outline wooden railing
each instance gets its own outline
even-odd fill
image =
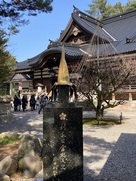
[[[119,89],[115,92],[136,92],[136,85],[123,85],[122,88]],[[109,89],[112,90],[112,86],[109,86]]]

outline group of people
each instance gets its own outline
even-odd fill
[[[20,96],[15,95],[14,98],[13,105],[14,103],[14,111],[20,111],[21,109],[21,104],[22,106],[22,110],[25,111],[28,103],[27,97],[23,95],[23,96],[21,100]]]
[[[21,106],[23,111],[23,112],[27,109],[28,103],[29,101],[30,103],[30,107],[31,111],[38,109],[39,109],[38,113],[40,114],[41,110],[44,108],[48,101],[48,96],[45,94],[41,95],[43,96],[39,96],[35,97],[35,95],[31,95],[30,99],[28,102],[27,96],[23,95],[22,99],[20,96],[16,95],[15,94],[13,103],[14,107],[14,111],[21,111]]]
[[[14,96],[14,111],[19,111],[21,110],[21,106],[22,106],[22,110],[25,111],[27,107],[29,101],[31,110],[32,111],[36,109],[39,109],[38,113],[40,114],[41,110],[45,107],[48,102],[56,102],[58,99],[58,95],[59,93],[58,88],[57,86],[53,86],[50,92],[48,93],[50,94],[45,94],[45,93],[39,96],[35,96],[34,94],[28,99],[27,100],[27,96],[23,95],[22,99],[21,97],[20,99],[20,94]],[[69,90],[69,98],[72,99],[73,99],[73,96],[76,102],[77,100],[77,96],[76,87],[73,85],[72,85]]]

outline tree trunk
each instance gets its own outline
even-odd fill
[[[96,117],[98,125],[99,125],[102,118],[102,116],[99,109],[98,111],[97,109],[96,113]]]
[[[103,115],[103,111],[101,98],[101,94],[98,94],[97,103],[96,114],[96,118],[99,126],[100,123],[101,118],[102,120]]]

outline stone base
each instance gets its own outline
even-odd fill
[[[58,107],[46,107],[43,112],[43,167],[44,181],[83,181],[83,144],[82,117],[82,108],[76,107],[60,107],[56,106]]]

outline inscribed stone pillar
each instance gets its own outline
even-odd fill
[[[43,136],[43,149],[44,147],[43,154],[43,160],[44,166],[43,164],[44,172],[44,181],[82,181],[83,179],[83,139],[82,132],[83,134],[82,127],[82,108],[73,106],[67,107],[55,107],[49,106],[51,107],[47,107],[44,109],[43,118],[43,131],[44,129]]]

